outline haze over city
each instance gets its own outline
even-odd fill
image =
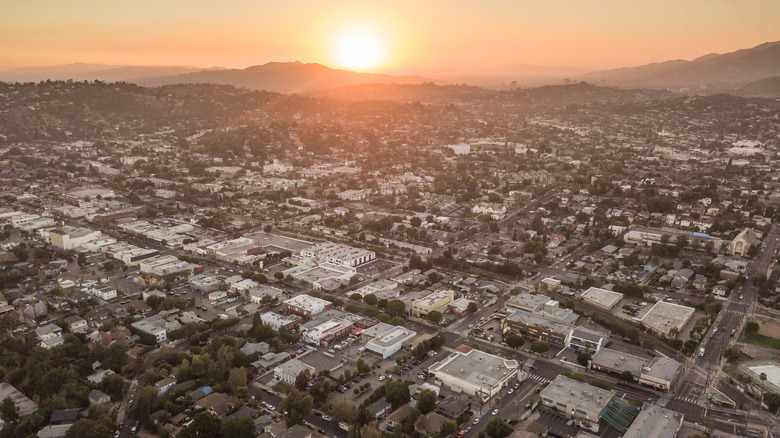
[[[545,2],[519,1],[336,2],[326,1],[224,1],[217,7],[209,1],[165,1],[109,2],[94,0],[80,0],[65,2],[8,2],[0,19],[0,68],[8,68],[78,63],[125,65],[151,65],[241,68],[273,61],[317,62],[334,68],[412,74],[460,74],[507,64],[526,64],[594,70],[637,65],[674,59],[691,59],[710,53],[724,53],[780,39],[776,18],[780,15],[780,3],[771,0],[731,1],[638,1],[602,0],[587,2],[557,0]]]

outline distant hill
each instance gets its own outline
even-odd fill
[[[692,61],[675,60],[629,68],[622,68],[580,75],[577,79],[591,82],[624,87],[641,87],[679,89],[684,91],[709,93],[718,92],[729,92],[741,88],[744,92],[750,88],[744,88],[747,84],[773,77],[780,76],[780,42],[770,42],[751,48],[724,54],[707,54]]]
[[[419,84],[433,80],[417,76],[399,76],[383,74],[362,73],[338,69],[333,69],[320,64],[295,62],[271,62],[266,64],[254,66],[243,69],[207,70],[194,72],[161,78],[156,78],[140,82],[145,85],[154,85],[184,83],[207,83],[229,85],[257,90],[264,90],[278,92],[305,92],[337,88],[354,85],[371,83],[378,84],[403,83]]]
[[[99,80],[107,82],[134,82],[147,81],[153,78],[164,77],[204,70],[201,68],[172,66],[133,66],[77,63],[73,64],[54,66],[18,68],[0,72],[0,81],[13,82],[38,82],[48,80],[61,80],[88,81]]]

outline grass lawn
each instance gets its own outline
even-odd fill
[[[740,342],[748,343],[766,348],[776,349],[780,350],[780,339],[774,338],[759,334],[749,336],[743,331],[739,338]]]
[[[274,389],[282,393],[286,394],[292,389],[290,386],[283,382],[278,382],[274,387]]]

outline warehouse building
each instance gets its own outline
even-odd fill
[[[435,381],[447,386],[453,391],[471,396],[483,403],[498,394],[503,387],[507,386],[510,380],[516,378],[521,382],[524,378],[524,374],[519,369],[519,363],[515,360],[506,359],[468,347],[461,346],[452,354],[441,361],[430,366],[427,371],[435,376]]]

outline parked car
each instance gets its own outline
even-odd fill
[[[478,424],[480,420],[479,418],[475,418],[473,422],[474,425],[477,425]]]

